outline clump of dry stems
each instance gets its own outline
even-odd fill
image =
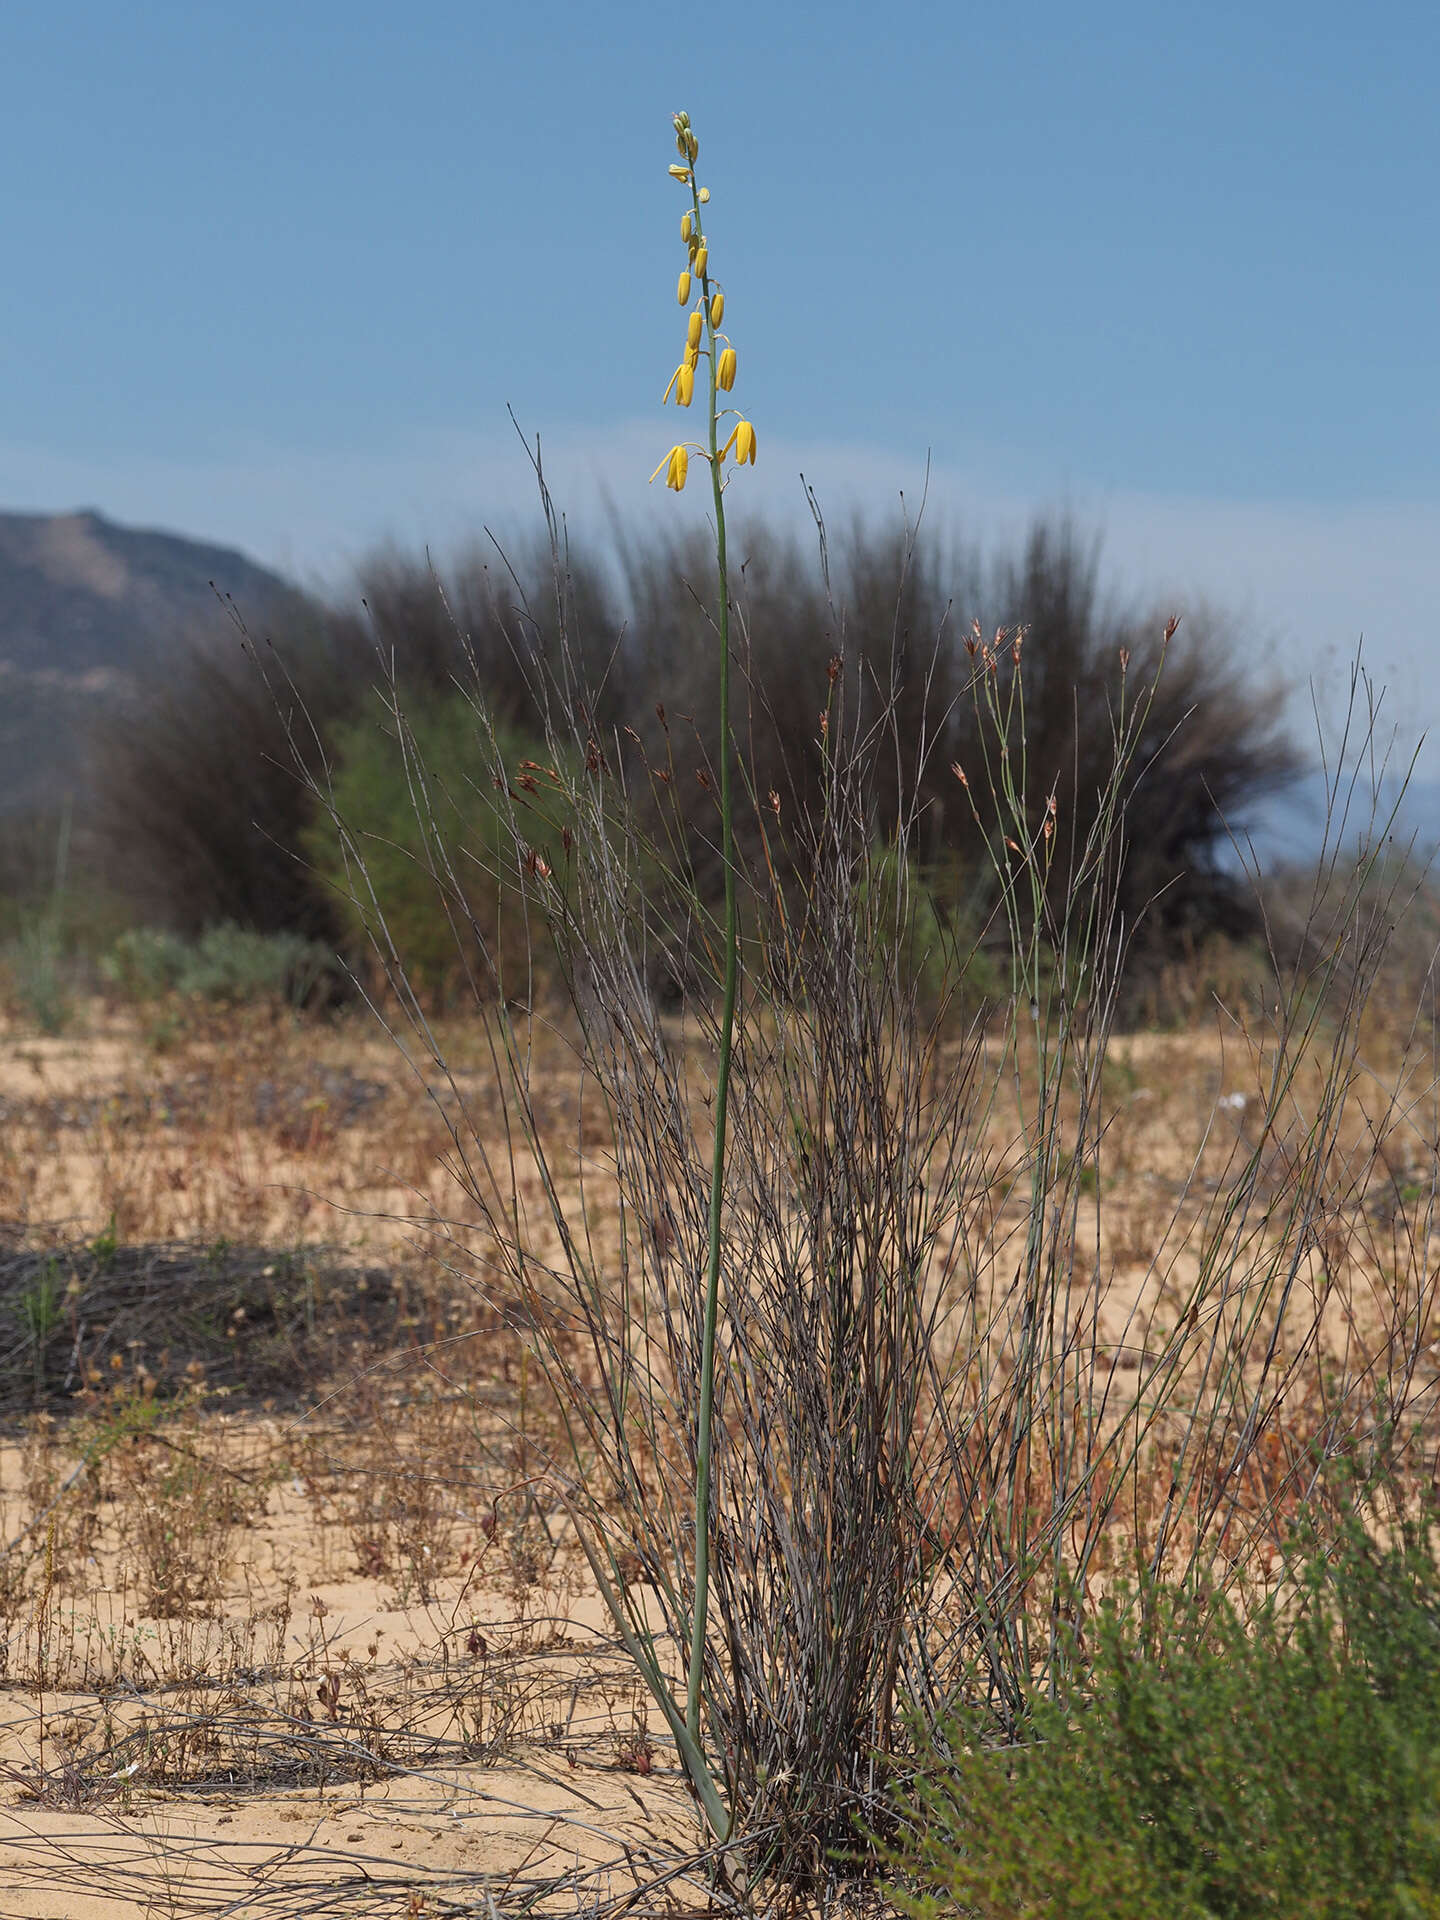
[[[1422,1469],[1434,1374],[1433,1178],[1399,1201],[1386,1158],[1407,1126],[1434,1152],[1429,1068],[1410,1048],[1382,1076],[1359,1042],[1408,879],[1387,861],[1384,821],[1358,852],[1334,838],[1299,962],[1274,964],[1263,1019],[1219,1020],[1233,1092],[1141,1214],[1106,1198],[1125,1155],[1141,1154],[1117,1061],[1115,1011],[1131,929],[1114,910],[1130,806],[1144,805],[1147,695],[1117,659],[1110,781],[1086,839],[1065,846],[1067,885],[1052,884],[1069,813],[1064,792],[1028,810],[1023,637],[976,643],[972,692],[986,755],[954,776],[993,866],[1009,989],[975,1015],[962,995],[970,953],[917,910],[914,804],[881,821],[873,805],[877,761],[913,796],[934,736],[899,730],[883,677],[856,673],[836,607],[837,656],[815,701],[825,774],[821,804],[797,818],[754,793],[758,854],[736,868],[744,951],[724,1170],[702,1729],[703,1761],[745,1872],[822,1885],[885,1817],[886,1768],[903,1763],[909,1714],[933,1724],[959,1701],[989,1701],[998,1733],[1010,1730],[1028,1685],[1072,1658],[1089,1600],[1127,1565],[1219,1592],[1264,1580],[1297,1513],[1320,1502],[1336,1454],[1403,1491]],[[535,938],[554,940],[571,1005],[554,1023],[574,1048],[574,1103],[562,1117],[531,1071],[548,1010],[513,977],[475,981],[505,1098],[503,1124],[469,1124],[463,1089],[449,1089],[452,1168],[473,1212],[446,1257],[472,1262],[476,1221],[486,1239],[475,1282],[522,1311],[566,1438],[545,1457],[642,1671],[677,1689],[696,1612],[694,1540],[723,928],[693,884],[688,831],[632,740],[594,738],[586,689],[562,670],[546,691],[549,767],[537,792],[494,758],[482,689],[475,691],[477,779],[500,783]],[[370,901],[402,1041],[429,1082],[444,1086],[447,1063]],[[459,926],[474,934],[476,885],[434,830],[425,856]],[[420,819],[434,827],[423,765],[408,762]],[[567,607],[563,545],[554,518],[556,605]],[[660,975],[680,983],[680,1003],[657,1004]],[[354,874],[364,883],[364,843],[348,838]],[[742,675],[750,640],[736,595]]]

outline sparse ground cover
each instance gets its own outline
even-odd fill
[[[12,1183],[0,1210],[16,1223],[59,1212],[64,1225],[12,1227],[0,1256],[7,1442],[0,1454],[3,1631],[5,1912],[42,1914],[241,1910],[441,1912],[515,1876],[515,1897],[607,1864],[633,1875],[613,1836],[671,1845],[688,1826],[685,1798],[648,1732],[642,1689],[579,1572],[568,1526],[535,1469],[546,1418],[513,1327],[462,1278],[423,1263],[413,1235],[448,1189],[431,1103],[369,1027],[257,1016],[199,1025],[156,1054],[146,1033],[97,1009],[93,1031],[59,1041],[7,1035],[4,1093]]]
[[[487,1281],[486,1239],[454,1174],[444,1091],[418,1081],[365,1017],[317,1021],[257,1012],[196,1018],[157,1041],[144,1019],[95,1007],[90,1024],[59,1040],[6,1034],[3,1216],[15,1223],[0,1251],[0,1382],[8,1437],[0,1454],[4,1911],[18,1915],[480,1912],[489,1896],[505,1904],[621,1900],[699,1902],[714,1895],[681,1868],[699,1835],[672,1743],[601,1603],[550,1470],[564,1453],[521,1309]],[[1098,1292],[1102,1377],[1133,1394],[1194,1274],[1196,1238],[1243,1164],[1280,1192],[1294,1179],[1285,1126],[1263,1127],[1265,1054],[1223,1022],[1208,1032],[1116,1036],[1106,1061],[1104,1152],[1076,1178],[1079,1238],[1090,1246],[1075,1292]],[[1434,1159],[1419,1082],[1391,1060],[1349,1112],[1307,1289],[1334,1289],[1333,1342],[1395,1370],[1399,1299],[1411,1413],[1427,1417],[1438,1353],[1432,1306]],[[1231,1515],[1237,1530],[1281,1526],[1290,1471],[1325,1420],[1324,1377],[1298,1350],[1263,1443],[1247,1451]],[[1091,1574],[1103,1582],[1164,1515],[1172,1468],[1163,1428],[1152,1435]],[[479,1138],[501,1113],[479,1018],[442,1035]],[[560,1132],[581,1095],[565,1035],[538,1029],[534,1095]],[[1293,1126],[1324,1086],[1318,1069],[1294,1086]],[[997,1194],[1015,1141],[992,1119]],[[598,1247],[620,1233],[592,1204],[586,1225]]]

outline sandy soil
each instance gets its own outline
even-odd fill
[[[445,1367],[389,1367],[337,1317],[329,1379],[266,1406],[212,1397],[152,1420],[154,1352],[106,1352],[66,1417],[12,1420],[0,1456],[0,1628],[0,1917],[452,1913],[507,1883],[556,1881],[552,1906],[575,1909],[567,1875],[622,1894],[643,1853],[670,1860],[699,1837],[674,1756],[557,1518],[512,1490],[526,1484],[523,1397],[509,1344],[459,1297],[406,1281],[392,1332],[399,1350],[447,1340]],[[474,1212],[453,1172],[453,1121],[484,1135],[496,1116],[482,1036],[463,1027],[443,1036],[452,1079],[427,1081],[372,1029],[249,1019],[174,1034],[98,1009],[78,1038],[0,1035],[0,1216],[38,1234],[297,1248],[323,1241],[364,1260],[411,1262],[435,1213],[465,1229]],[[1122,1378],[1143,1366],[1154,1316],[1195,1275],[1194,1228],[1239,1166],[1281,1189],[1290,1148],[1259,1133],[1265,1076],[1247,1045],[1214,1032],[1117,1040],[1107,1064],[1105,1153],[1075,1217],[1082,1278],[1104,1269],[1107,1365]],[[1379,1144],[1357,1123],[1352,1151],[1367,1170],[1342,1214],[1356,1271],[1388,1272],[1377,1248],[1434,1169],[1419,1119],[1388,1120]],[[1428,1212],[1406,1243],[1417,1270],[1433,1264]],[[557,1057],[553,1105],[563,1120],[574,1077]]]
[[[84,1572],[9,1621],[8,1669],[30,1677],[0,1690],[0,1913],[87,1917],[220,1911],[318,1911],[300,1892],[306,1885],[350,1891],[335,1912],[429,1912],[410,1893],[478,1894],[507,1880],[630,1871],[615,1838],[665,1854],[697,1837],[687,1795],[674,1768],[646,1735],[646,1703],[596,1601],[563,1553],[518,1590],[500,1538],[476,1530],[455,1556],[471,1564],[438,1580],[427,1599],[400,1602],[405,1570],[358,1576],[351,1532],[317,1517],[317,1504],[295,1477],[272,1484],[262,1512],[215,1544],[228,1573],[223,1601],[188,1618],[148,1618],[107,1525]],[[293,1454],[298,1435],[286,1422],[208,1419],[197,1424],[210,1457],[248,1473]],[[15,1488],[26,1476],[19,1449],[0,1452],[0,1487]]]

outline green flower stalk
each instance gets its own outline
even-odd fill
[[[739,932],[733,811],[733,745],[730,726],[730,652],[724,461],[733,446],[738,464],[755,462],[755,434],[749,423],[742,420],[722,448],[718,394],[733,387],[737,363],[733,349],[718,347],[717,332],[724,314],[724,294],[713,283],[702,212],[710,197],[693,176],[699,146],[685,113],[674,116],[678,149],[691,166],[669,171],[690,189],[692,204],[680,226],[690,265],[680,275],[680,305],[688,306],[693,284],[699,298],[687,321],[686,359],[670,381],[680,403],[689,405],[691,366],[704,357],[709,367],[706,446],[676,446],[666,458],[667,484],[678,491],[683,487],[691,450],[710,463],[717,564],[717,625],[719,637],[720,795],[724,881],[723,992],[714,1108],[715,1130],[709,1211],[696,1451],[694,1599],[687,1673],[685,1724],[691,1746],[699,1751],[712,1527],[714,1393],[729,1093],[739,984]]]

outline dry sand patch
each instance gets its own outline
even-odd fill
[[[184,1339],[110,1343],[77,1312],[35,1385],[71,1409],[15,1424],[0,1452],[0,1531],[21,1544],[1,1585],[5,1653],[0,1685],[0,1912],[19,1914],[445,1912],[516,1874],[529,1887],[584,1872],[620,1894],[635,1878],[623,1846],[673,1859],[698,1833],[671,1749],[574,1553],[562,1514],[533,1491],[545,1434],[526,1435],[514,1329],[416,1256],[432,1213],[450,1221],[461,1250],[475,1216],[452,1166],[451,1122],[483,1132],[499,1122],[480,1033],[461,1027],[446,1045],[460,1091],[417,1079],[373,1031],[264,1019],[154,1047],[133,1022],[109,1021],[81,1040],[0,1045],[0,1216],[92,1250],[56,1276],[59,1298],[100,1298],[106,1247],[207,1237],[260,1252],[225,1283],[314,1284],[313,1298],[271,1302],[273,1327],[298,1327],[293,1378],[242,1393],[264,1295],[237,1294],[217,1335],[234,1366],[210,1356],[181,1400],[159,1403],[185,1379]],[[1287,1139],[1261,1139],[1263,1061],[1212,1033],[1123,1037],[1105,1065],[1103,1142],[1075,1197],[1072,1295],[1103,1284],[1097,1336],[1107,1370],[1127,1382],[1148,1365],[1197,1269],[1196,1235],[1241,1167],[1283,1193]],[[1355,1341],[1384,1320],[1386,1274],[1436,1265],[1420,1107],[1401,1112],[1368,1162],[1363,1118],[1345,1146],[1363,1172],[1336,1200],[1297,1268],[1297,1286],[1314,1291],[1341,1257],[1375,1297]],[[556,1044],[536,1084],[562,1134],[575,1113],[575,1062]],[[986,1231],[1012,1261],[1024,1233],[1023,1180]],[[995,1115],[996,1165],[1017,1171],[1015,1111]],[[544,1199],[522,1165],[521,1196],[544,1246]],[[1436,1376],[1435,1328],[1415,1324],[1416,1364]],[[586,1226],[602,1254],[615,1244],[616,1221],[597,1210]],[[318,1279],[317,1222],[341,1263]],[[366,1270],[384,1275],[386,1310],[377,1317]],[[281,1274],[268,1247],[298,1255]],[[604,1189],[597,1157],[586,1198]]]

